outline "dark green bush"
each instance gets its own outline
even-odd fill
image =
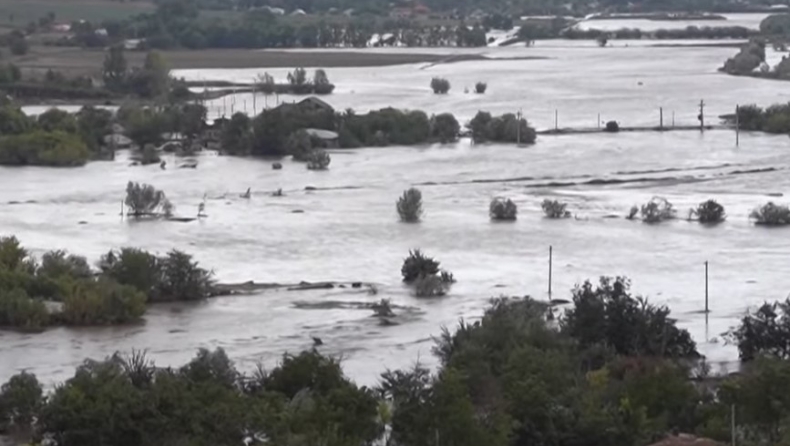
[[[490,218],[494,220],[509,221],[517,220],[517,206],[512,200],[504,198],[495,198],[490,202],[489,211]]]
[[[418,222],[420,219],[423,211],[422,208],[422,195],[419,189],[411,188],[406,190],[396,203],[396,208],[401,220],[405,222]]]

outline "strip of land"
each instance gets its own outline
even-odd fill
[[[225,69],[319,67],[325,68],[386,66],[421,63],[444,63],[487,59],[482,55],[473,54],[463,55],[403,53],[372,51],[297,51],[234,49],[209,49],[205,50],[174,50],[161,52],[172,69]],[[29,54],[8,60],[27,72],[45,72],[50,69],[72,76],[85,76],[100,77],[105,51],[65,47],[52,47],[42,46],[32,48]],[[127,52],[126,57],[130,66],[141,66],[146,54],[142,52]]]

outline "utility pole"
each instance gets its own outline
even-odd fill
[[[660,129],[663,130],[663,107],[660,107]]]
[[[700,100],[699,107],[699,113],[698,118],[700,125],[700,132],[704,131],[704,108],[705,104],[703,100]]]
[[[517,145],[521,144],[520,138],[520,134],[522,115],[522,109],[519,109],[518,113],[517,114]]]
[[[709,285],[708,276],[708,261],[705,261],[704,266],[705,264],[705,314],[709,313],[709,288],[708,283]]]
[[[552,274],[553,252],[553,248],[554,247],[550,246],[549,251],[549,266],[548,285],[548,289],[549,299],[551,299],[552,289]]]
[[[555,109],[555,131],[558,130],[558,111],[559,110]]]
[[[736,129],[736,147],[739,147],[739,133],[740,129],[739,122],[739,105],[736,105],[735,121]]]

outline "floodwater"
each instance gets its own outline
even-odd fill
[[[582,30],[595,29],[607,31],[614,31],[625,28],[630,29],[639,29],[643,31],[655,31],[661,29],[684,29],[691,26],[702,28],[707,27],[715,28],[718,27],[733,27],[737,26],[752,29],[758,29],[761,21],[770,14],[765,13],[735,13],[731,14],[720,14],[727,20],[660,20],[638,19],[631,18],[625,19],[614,19],[586,20],[579,23],[577,27]]]
[[[346,372],[361,383],[374,384],[380,371],[421,362],[434,365],[431,336],[462,318],[479,318],[490,297],[505,294],[547,299],[549,246],[553,246],[553,298],[568,298],[573,284],[603,275],[626,275],[632,279],[634,291],[670,308],[682,327],[688,328],[710,362],[731,367],[737,355],[720,337],[748,309],[766,300],[784,299],[790,289],[790,229],[755,227],[746,218],[753,207],[789,192],[790,140],[785,136],[742,133],[738,148],[731,130],[541,136],[534,146],[472,145],[466,139],[454,145],[334,151],[330,171],[316,173],[286,159],[282,171],[271,170],[270,161],[204,154],[197,169],[131,167],[122,155],[116,162],[97,162],[80,169],[0,168],[0,203],[20,202],[0,205],[0,234],[15,234],[38,255],[49,249],[67,249],[95,261],[111,247],[136,246],[163,253],[174,247],[191,253],[221,281],[295,282],[332,280],[374,282],[379,294],[350,289],[264,292],[255,295],[217,298],[204,303],[160,305],[150,308],[143,324],[129,327],[51,330],[41,334],[0,333],[0,381],[25,368],[49,383],[66,378],[85,357],[101,358],[117,350],[146,349],[159,365],[178,365],[190,359],[198,347],[223,347],[243,370],[261,362],[271,367],[283,353],[312,348],[311,335],[323,339],[322,352],[343,357]],[[329,70],[338,90],[326,99],[337,108],[363,110],[388,106],[446,112],[469,120],[479,108],[498,113],[521,109],[538,128],[553,127],[556,108],[560,126],[596,126],[597,114],[625,125],[657,124],[660,106],[667,126],[674,110],[677,125],[694,123],[700,98],[705,100],[706,122],[717,123],[716,114],[731,112],[738,102],[765,105],[789,100],[783,83],[717,74],[716,69],[734,49],[634,45],[605,48],[557,41],[539,43],[539,47],[483,50],[493,57],[547,56],[551,59],[477,61],[427,67],[423,65]],[[126,181],[148,182],[165,191],[181,216],[193,216],[206,194],[208,218],[192,223],[123,221],[118,214]],[[653,226],[613,217],[656,195],[667,197],[682,216],[699,201],[713,197],[727,207],[728,222],[709,228],[681,219]],[[414,298],[400,282],[401,261],[413,247],[438,258],[459,279],[446,298],[428,301]],[[398,223],[394,200],[412,184],[423,189],[425,216],[420,224]],[[487,216],[488,202],[495,196],[510,196],[519,206],[518,222],[493,224]],[[389,297],[402,314],[401,325],[382,327],[362,305]],[[578,218],[552,222],[541,217],[540,201],[560,197]],[[245,79],[256,74],[253,70],[176,72],[193,79]],[[241,95],[212,103],[212,113],[242,109],[245,99],[250,112],[252,97]],[[454,86],[449,95],[433,96],[427,88],[432,76],[446,76]],[[710,315],[704,316],[704,261],[710,261]],[[490,90],[484,95],[463,94],[463,86],[487,80]],[[250,200],[238,198],[249,186],[254,193]],[[281,188],[286,196],[273,198],[269,192]]]

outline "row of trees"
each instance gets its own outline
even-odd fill
[[[52,325],[67,325],[71,326],[123,324],[136,321],[144,315],[146,303],[174,300],[193,300],[208,297],[211,290],[211,272],[204,270],[186,254],[175,250],[164,256],[158,256],[138,249],[128,248],[109,252],[100,259],[97,270],[92,269],[84,257],[57,250],[45,253],[39,261],[23,248],[15,237],[1,237],[0,242],[0,328],[12,328],[26,330],[40,330]]]
[[[739,374],[711,380],[688,331],[678,328],[667,307],[654,305],[632,293],[627,278],[601,278],[598,283],[586,282],[572,289],[569,309],[558,318],[552,305],[529,298],[494,298],[479,322],[461,321],[453,331],[444,327],[432,350],[441,366],[433,373],[418,363],[411,369],[386,371],[375,388],[359,387],[343,375],[339,362],[314,351],[285,356],[277,367],[248,374],[239,373],[223,350],[200,350],[193,360],[181,367],[156,367],[141,351],[83,363],[72,378],[47,393],[33,375],[22,372],[0,387],[0,425],[16,432],[28,432],[33,443],[49,437],[61,446],[209,444],[320,444],[330,446],[377,444],[405,445],[508,446],[526,445],[569,446],[594,444],[632,446],[646,445],[673,432],[685,432],[729,442],[734,425],[737,445],[783,444],[789,439],[785,427],[790,420],[790,359],[785,340],[790,333],[790,302],[768,304],[747,317],[727,336],[737,344],[745,364]],[[439,263],[414,251],[403,267],[404,279],[436,274]],[[733,405],[738,419],[730,419]]]
[[[29,117],[18,107],[12,103],[7,103],[0,108],[0,151],[0,165],[34,165],[57,166],[75,166],[84,165],[89,159],[102,157],[103,138],[110,130],[113,115],[108,111],[91,107],[84,107],[80,112],[73,114],[54,109],[49,110],[36,117]]]
[[[769,133],[790,134],[790,103],[786,104],[776,104],[764,109],[755,105],[738,106],[737,115],[738,125],[742,130],[761,131]]]

